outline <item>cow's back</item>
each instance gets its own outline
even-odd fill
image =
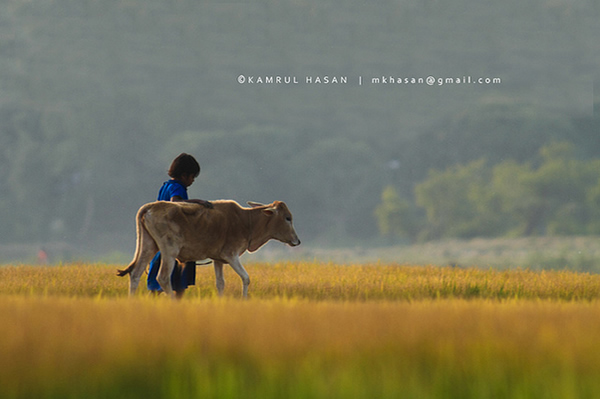
[[[213,201],[213,209],[209,209],[202,205],[193,203],[158,201],[150,204],[145,216],[149,230],[164,242],[171,242],[180,248],[178,257],[181,261],[202,259],[206,258],[221,259],[231,253],[239,251],[239,247],[243,245],[248,233],[248,227],[245,221],[243,208],[234,201],[225,200]]]

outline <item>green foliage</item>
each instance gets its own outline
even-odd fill
[[[427,238],[452,237],[468,237],[493,234],[501,222],[501,218],[491,212],[497,205],[498,200],[494,192],[487,191],[486,186],[490,179],[490,172],[484,160],[472,162],[464,166],[456,166],[440,172],[432,170],[428,179],[416,186],[415,191],[416,204],[425,209],[428,223]]]
[[[586,204],[590,212],[589,213],[590,218],[588,222],[588,226],[590,234],[600,234],[600,178],[597,183],[590,188],[586,195]]]
[[[533,194],[539,200],[539,212],[546,221],[547,234],[585,234],[588,230],[589,217],[593,210],[586,201],[587,193],[596,183],[600,177],[600,160],[584,161],[576,160],[573,155],[573,148],[567,143],[554,143],[541,150],[542,165],[523,182],[530,186]],[[542,221],[538,225],[543,226]]]
[[[419,232],[419,228],[415,206],[409,201],[400,197],[397,191],[392,185],[389,185],[382,191],[381,202],[376,208],[374,213],[377,220],[380,234],[390,238],[393,243],[393,238],[407,239],[414,242]]]
[[[475,236],[548,234],[557,235],[583,234],[594,232],[598,225],[598,184],[600,177],[600,160],[579,160],[575,158],[573,145],[567,142],[555,142],[543,147],[539,154],[539,164],[536,168],[530,163],[520,164],[511,160],[502,162],[492,167],[486,165],[485,161],[476,161],[466,165],[458,165],[442,171],[431,171],[428,179],[416,186],[415,191],[416,204],[426,209],[428,230],[431,237],[471,237]]]

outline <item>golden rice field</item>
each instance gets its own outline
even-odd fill
[[[182,302],[148,295],[143,290],[134,298],[127,298],[127,279],[114,276],[115,269],[123,265],[73,264],[52,267],[0,266],[0,398],[595,398],[600,396],[600,276],[570,272],[504,271],[379,264],[348,265],[295,262],[249,265],[251,300],[239,300],[241,284],[238,277],[227,269],[225,298],[216,298],[212,267],[198,267],[197,286],[190,288]]]

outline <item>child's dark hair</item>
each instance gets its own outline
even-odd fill
[[[193,156],[185,153],[182,153],[174,159],[168,171],[168,175],[173,178],[181,178],[183,175],[190,174],[196,177],[200,174],[200,166]]]

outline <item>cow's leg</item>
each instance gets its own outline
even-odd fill
[[[133,269],[130,274],[130,281],[129,292],[130,296],[134,295],[140,282],[140,279],[146,269],[147,266],[158,250],[156,243],[145,228],[141,232],[140,240],[141,238],[141,251]]]
[[[172,288],[171,283],[171,276],[173,272],[175,265],[175,254],[171,251],[161,251],[161,263],[159,272],[157,280],[163,290],[166,294],[175,298],[175,294]]]
[[[243,296],[245,299],[248,295],[248,287],[250,283],[249,275],[241,263],[237,256],[231,260],[229,264],[240,277],[242,279],[243,287]]]
[[[140,281],[141,277],[145,271],[146,267],[154,255],[151,251],[143,251],[135,267],[132,271],[130,275],[130,281],[129,294],[134,295],[136,291]]]
[[[223,294],[225,283],[223,273],[223,263],[219,261],[213,261],[216,279],[216,285],[219,297],[220,296],[224,295]]]

